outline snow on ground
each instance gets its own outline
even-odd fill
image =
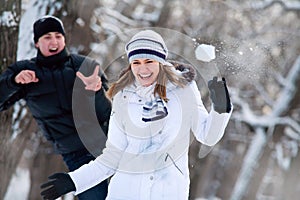
[[[18,167],[10,182],[7,192],[4,198],[4,200],[26,200],[28,197],[28,195],[30,187],[30,174],[28,169],[25,169]]]

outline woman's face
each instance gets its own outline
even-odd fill
[[[159,62],[151,59],[136,59],[131,62],[131,69],[134,75],[136,80],[142,85],[144,86],[148,86],[154,83],[157,79],[159,71]]]

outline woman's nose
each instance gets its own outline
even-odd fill
[[[147,70],[148,69],[146,64],[143,63],[140,65],[140,69],[145,70]]]

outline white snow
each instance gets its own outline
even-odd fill
[[[22,132],[21,128],[20,127],[20,123],[22,118],[27,114],[27,110],[23,108],[25,101],[23,100],[18,101],[20,102],[15,103],[14,108],[13,116],[12,130],[12,134],[10,140],[10,142],[17,138],[18,134]],[[19,114],[20,111],[20,116],[18,116]]]
[[[16,26],[17,24],[15,20],[15,19],[14,15],[12,11],[3,11],[1,16],[0,17],[0,24],[4,25],[5,26],[11,27],[12,26]]]
[[[28,59],[33,58],[36,54],[36,50],[34,46],[33,37],[33,24],[35,20],[45,15],[48,2],[48,1],[29,0],[29,1],[22,2],[22,9],[26,9],[21,17],[19,31],[18,47],[17,54],[17,60]]]
[[[84,27],[85,26],[85,22],[82,18],[78,18],[77,17],[76,22],[79,26]]]
[[[215,57],[215,47],[212,45],[205,44],[201,44],[196,48],[195,53],[196,59],[197,59],[204,62],[209,62],[214,59],[215,59],[216,55]]]
[[[27,199],[30,187],[30,174],[28,169],[20,168],[18,167],[9,184],[8,189],[5,195],[4,200],[22,200]]]

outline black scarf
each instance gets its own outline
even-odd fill
[[[36,56],[37,60],[36,58],[37,65],[41,66],[50,67],[54,67],[58,66],[62,63],[63,63],[68,60],[69,56],[69,53],[67,49],[65,48],[59,53],[51,56],[45,57],[38,49],[37,58]]]

